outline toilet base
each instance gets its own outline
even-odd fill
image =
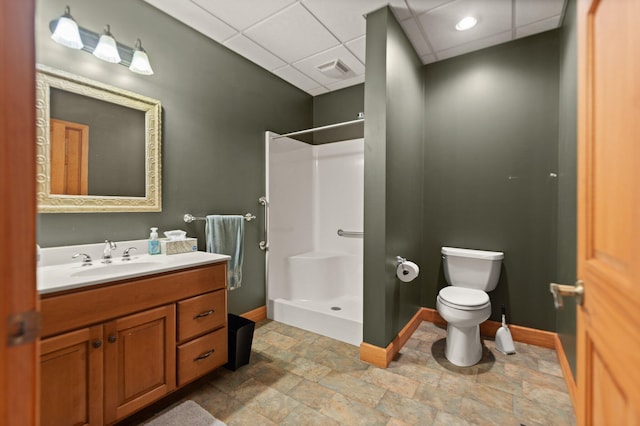
[[[468,327],[458,327],[448,323],[447,329],[447,333],[445,349],[445,356],[451,363],[457,366],[465,367],[474,365],[480,361],[482,357],[482,346],[480,338],[479,325]]]

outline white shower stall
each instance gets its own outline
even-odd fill
[[[314,332],[358,346],[362,342],[363,290],[363,232],[364,140],[360,139],[313,145],[266,132],[266,154],[267,194],[269,219],[267,228],[268,242],[266,277],[267,315],[271,319]]]

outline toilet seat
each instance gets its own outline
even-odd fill
[[[443,304],[451,308],[456,309],[469,311],[474,310],[480,310],[490,306],[490,300],[488,294],[482,290],[451,286],[442,288],[438,295],[438,300]]]

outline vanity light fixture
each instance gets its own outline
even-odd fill
[[[129,69],[133,72],[145,75],[151,75],[154,73],[145,50],[144,49],[141,44],[141,40],[137,38],[136,42],[133,55]]]
[[[459,21],[455,26],[456,30],[461,31],[465,31],[470,29],[474,27],[477,23],[477,19],[472,16],[467,16]]]
[[[64,14],[58,19],[51,38],[58,43],[73,49],[82,49],[84,45],[81,39],[78,26],[76,22],[70,14],[70,7],[66,5]]]
[[[93,51],[93,55],[104,61],[112,63],[117,63],[121,62],[121,58],[118,52],[117,44],[110,31],[110,25],[107,24],[102,35],[100,37],[98,43]]]
[[[104,32],[100,34],[79,26],[70,14],[70,8],[66,5],[64,15],[49,22],[49,26],[52,33],[51,38],[58,43],[74,49],[81,49],[96,56],[100,59],[112,63],[118,63],[128,68],[133,72],[144,75],[154,75],[147,53],[142,47],[141,41],[137,38],[134,49],[116,41],[110,31],[110,26],[106,25]]]

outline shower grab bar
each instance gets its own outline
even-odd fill
[[[189,223],[191,223],[195,221],[206,220],[206,217],[197,217],[188,213],[183,216],[183,218],[184,222]],[[256,217],[256,216],[251,213],[247,213],[243,216],[245,221],[251,221],[257,218]]]
[[[362,237],[364,236],[364,232],[358,231],[347,231],[340,229],[337,230],[337,235],[343,237]]]
[[[260,204],[264,207],[264,240],[259,242],[259,248],[263,251],[267,251],[269,248],[269,203],[266,197],[262,196],[258,200]]]

